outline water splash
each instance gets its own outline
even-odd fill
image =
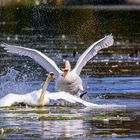
[[[16,70],[12,67],[10,68],[8,68],[8,70],[6,74],[0,77],[0,98],[4,96],[9,93],[13,93],[22,94],[29,92],[30,92],[36,89],[40,89],[40,88],[42,84],[42,83],[43,82],[39,81],[26,82],[27,78],[27,76],[25,75],[22,76],[22,81],[18,82],[20,81],[17,80],[20,72]]]

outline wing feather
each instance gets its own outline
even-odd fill
[[[45,55],[41,52],[37,50],[23,47],[19,46],[11,45],[5,44],[7,43],[2,43],[1,46],[4,47],[5,50],[10,53],[17,54],[23,56],[27,56],[33,59],[39,64],[46,70],[49,72],[54,72],[57,76],[61,73],[63,72],[58,68],[58,67],[54,61]]]
[[[67,101],[71,103],[80,103],[86,106],[96,106],[96,104],[91,103],[81,99],[80,98],[65,92],[55,92],[57,93],[53,93],[47,94],[47,98],[48,97],[52,100],[56,100],[61,99]]]
[[[112,35],[108,35],[98,41],[92,44],[79,58],[74,69],[72,70],[74,71],[79,75],[82,69],[90,59],[94,57],[98,52],[100,50],[104,48],[108,48],[108,47],[113,45],[114,41],[114,40]]]

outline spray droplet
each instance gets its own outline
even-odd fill
[[[37,0],[35,2],[36,5],[39,5],[41,3]]]
[[[18,35],[15,35],[15,39],[17,42],[18,38]]]
[[[8,42],[10,39],[9,35],[7,38]]]
[[[65,35],[63,33],[62,38],[63,39],[65,39]]]

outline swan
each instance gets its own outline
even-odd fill
[[[18,103],[24,103],[28,105],[35,106],[42,106],[50,104],[51,101],[54,100],[59,100],[59,99],[72,103],[80,103],[87,107],[96,107],[97,105],[86,101],[81,99],[78,97],[62,91],[63,92],[55,92],[51,93],[48,91],[46,91],[48,87],[50,81],[55,78],[55,76],[53,72],[50,72],[44,84],[42,89],[34,91],[33,92],[21,95],[17,94],[11,93],[5,96],[1,99],[0,100],[0,107],[6,106],[10,106],[15,104]]]
[[[73,70],[71,70],[71,66],[68,60],[65,63],[65,67],[64,71],[61,71],[58,67],[54,61],[41,52],[37,50],[13,45],[9,45],[5,43],[1,43],[1,45],[6,51],[11,53],[20,55],[27,56],[33,59],[39,64],[46,70],[49,72],[54,72],[56,75],[56,90],[59,91],[63,91],[68,92],[73,95],[77,95],[78,97],[82,97],[85,93],[83,87],[82,80],[79,75],[82,70],[82,69],[90,59],[94,57],[98,52],[100,50],[104,48],[108,48],[108,47],[113,45],[114,41],[112,34],[108,35],[94,43],[88,48],[86,50],[79,58]]]

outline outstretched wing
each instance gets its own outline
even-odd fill
[[[86,106],[91,106],[89,107],[97,106],[97,105],[86,101],[81,99],[80,98],[65,92],[55,92],[57,93],[53,93],[47,94],[47,98],[48,97],[52,100],[56,100],[61,99],[67,101],[71,103],[80,103]]]
[[[22,96],[22,95],[10,93],[9,94],[0,99],[0,107],[5,106],[10,106],[15,104],[16,103],[21,103],[23,101]]]
[[[74,71],[79,75],[82,69],[91,58],[95,56],[98,52],[100,50],[104,48],[108,48],[109,46],[113,45],[114,41],[113,37],[112,35],[108,35],[106,36],[93,44],[80,56],[78,60],[74,69],[72,70]]]
[[[27,48],[19,46],[11,45],[5,44],[7,43],[2,43],[1,46],[5,48],[4,49],[8,52],[15,54],[17,54],[23,56],[27,56],[33,59],[39,64],[46,70],[49,72],[54,72],[58,77],[59,73],[63,73],[62,72],[58,67],[54,61],[39,51],[34,49]]]

